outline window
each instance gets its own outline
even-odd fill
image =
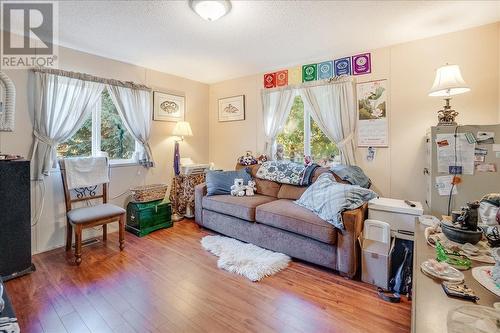
[[[68,140],[58,146],[57,152],[59,157],[98,156],[106,153],[110,160],[116,163],[120,163],[135,162],[136,153],[138,146],[135,140],[127,130],[117,111],[107,90],[104,90],[101,97],[92,113],[85,121],[80,129]]]
[[[303,161],[304,155],[311,156],[314,162],[321,165],[329,165],[333,162],[339,160],[339,153],[335,143],[331,142],[314,121],[307,110],[304,109],[304,104],[300,96],[296,96],[290,112],[289,117],[282,133],[277,136],[277,143],[284,145],[285,158],[294,161],[299,162]]]

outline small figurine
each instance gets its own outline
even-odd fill
[[[282,144],[278,144],[276,150],[276,160],[284,160],[284,146]]]
[[[240,165],[247,166],[254,165],[258,163],[257,159],[254,157],[251,151],[247,151],[244,156],[242,156],[238,158],[238,162]]]
[[[258,164],[263,164],[263,163],[268,161],[268,158],[266,154],[261,154],[257,159]]]
[[[245,195],[248,196],[254,196],[254,192],[256,191],[256,182],[252,180],[249,180],[247,186],[245,188]]]
[[[233,196],[237,196],[241,197],[245,195],[245,191],[244,182],[242,178],[236,178],[234,181],[234,185],[231,186],[231,190],[230,194]]]

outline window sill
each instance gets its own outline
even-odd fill
[[[135,160],[110,160],[109,163],[110,168],[121,167],[140,166],[139,162]]]

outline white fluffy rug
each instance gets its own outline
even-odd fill
[[[251,244],[244,243],[228,237],[218,236],[204,236],[201,241],[202,247],[219,257],[218,262],[218,267],[225,270],[242,275],[253,281],[258,281],[265,277],[276,273],[287,267],[291,259],[287,255],[270,251]]]

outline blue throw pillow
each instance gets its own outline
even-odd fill
[[[230,194],[231,186],[234,185],[234,180],[238,178],[242,178],[245,184],[252,179],[250,175],[246,169],[242,169],[238,171],[208,171],[206,175],[206,179],[207,193],[208,196],[215,195],[219,195]]]

